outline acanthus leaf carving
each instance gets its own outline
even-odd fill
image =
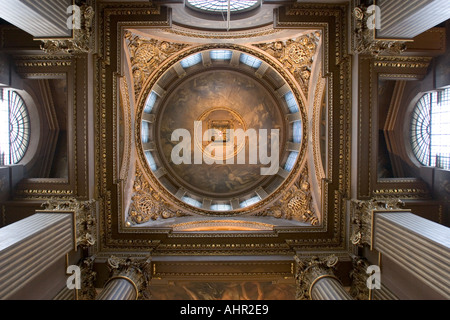
[[[139,167],[137,167],[135,177],[135,183],[134,181],[132,200],[129,211],[129,215],[127,221],[129,225],[142,224],[152,220],[156,220],[160,218],[164,219],[185,216],[188,215],[178,210],[173,209],[161,196],[157,191],[153,189],[149,182],[145,178]]]
[[[305,97],[308,97],[309,85],[311,76],[312,66],[314,61],[314,57],[317,51],[321,37],[321,33],[318,31],[313,33],[307,34],[296,38],[283,41],[278,41],[270,43],[254,44],[254,45],[280,61],[284,66],[295,78],[301,87]]]
[[[146,80],[160,65],[164,61],[181,50],[189,46],[190,45],[179,43],[171,43],[171,42],[154,39],[146,39],[134,34],[130,31],[126,31],[124,36],[127,42],[127,46],[130,54],[131,70],[134,81],[134,85],[136,96],[138,96]]]
[[[313,200],[309,182],[308,179],[308,169],[305,167],[298,179],[288,190],[284,192],[278,201],[271,207],[259,215],[267,216],[268,215],[281,219],[294,220],[309,223],[314,226],[319,225],[319,220],[313,206]]]
[[[293,256],[297,264],[297,268],[296,279],[298,287],[297,286],[296,300],[307,300],[311,299],[311,288],[317,278],[324,276],[328,276],[336,278],[334,275],[334,270],[339,261],[338,257],[334,255],[332,255],[325,257],[319,257],[315,256],[310,258],[300,258],[297,256]]]
[[[74,28],[72,31],[73,33],[72,39],[55,39],[43,40],[43,44],[41,46],[41,50],[51,55],[60,54],[68,54],[87,53],[92,50],[93,38],[94,34],[93,27],[95,12],[92,6],[84,4],[80,7],[81,17],[81,29]]]
[[[355,38],[354,49],[355,53],[362,54],[369,54],[375,56],[383,54],[388,54],[399,55],[406,50],[406,46],[405,41],[395,40],[382,40],[376,39],[374,30],[368,27],[368,20],[373,16],[369,14],[365,5],[359,5],[354,8],[353,12],[353,16],[355,23],[355,28],[354,32]]]
[[[70,198],[66,200],[60,200],[55,198],[47,201],[41,205],[45,210],[59,212],[73,212],[75,217],[76,243],[77,247],[87,248],[93,246],[96,242],[96,200],[81,201],[74,198]]]
[[[391,199],[373,199],[365,201],[361,200],[351,200],[351,231],[350,240],[352,245],[360,246],[372,244],[372,228],[374,211],[395,211],[400,209],[405,205],[400,199],[395,198]]]

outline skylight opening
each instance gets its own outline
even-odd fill
[[[259,196],[256,196],[249,199],[245,200],[240,203],[240,207],[243,208],[248,207],[259,202],[261,200]]]
[[[188,68],[195,65],[200,64],[198,63],[202,62],[202,57],[201,53],[199,53],[188,57],[184,59],[180,62],[182,67],[184,68]]]
[[[188,204],[198,208],[200,208],[202,207],[202,203],[201,202],[194,199],[188,196],[184,196],[183,198],[182,196],[182,201],[183,201]]]
[[[231,60],[232,56],[232,51],[230,50],[214,50],[210,51],[210,56],[212,60]]]
[[[299,108],[296,100],[292,92],[290,90],[285,96],[285,100],[289,109],[291,113],[294,113],[299,112]]]
[[[286,171],[290,171],[292,170],[294,166],[299,153],[294,151],[290,153],[286,162],[284,168]]]
[[[187,5],[198,10],[209,12],[224,13],[228,12],[228,0],[186,0]],[[255,8],[260,4],[260,0],[230,0],[230,12],[241,12],[249,10]]]
[[[253,68],[257,69],[261,66],[262,62],[262,61],[252,56],[245,54],[241,54],[240,57],[240,62],[245,64]]]

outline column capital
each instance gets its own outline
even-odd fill
[[[402,53],[407,49],[406,45],[406,41],[398,40],[376,39],[375,32],[375,26],[373,21],[380,19],[379,15],[380,15],[379,9],[367,10],[373,8],[361,4],[353,8],[354,30],[355,41],[354,48],[355,53],[360,54],[369,54],[375,56],[382,54],[389,54],[398,55]]]
[[[79,12],[75,12],[74,15],[79,14],[79,20],[80,28],[76,28],[76,25],[72,30],[72,39],[43,39],[43,44],[40,49],[49,54],[66,54],[87,53],[91,51],[92,47],[92,39],[94,35],[93,29],[93,25],[95,13],[93,7],[87,4],[84,4],[79,7]]]
[[[382,199],[360,200],[351,200],[350,206],[351,222],[351,233],[350,240],[352,245],[360,246],[369,245],[371,248],[373,245],[373,221],[375,212],[404,211],[403,207],[405,205],[403,201],[397,198],[390,199]]]
[[[60,200],[56,198],[55,199],[51,199],[42,204],[45,211],[64,212],[72,212],[74,215],[74,227],[75,247],[81,246],[83,248],[87,248],[93,246],[96,242],[96,212],[97,208],[96,204],[96,200],[91,199],[86,201],[78,200],[75,198],[71,198],[64,200]]]
[[[134,260],[130,258],[121,258],[114,256],[109,257],[107,263],[111,276],[107,283],[115,279],[122,279],[126,280],[131,283],[136,291],[136,295],[137,299],[145,299],[149,298],[146,290],[148,286],[151,276],[151,271],[149,270],[151,263],[151,258],[141,259]]]
[[[334,254],[324,258],[314,257],[302,259],[295,255],[294,258],[297,263],[297,273],[296,277],[298,284],[297,299],[304,300],[311,299],[311,292],[313,287],[318,280],[325,278],[333,278],[339,281],[334,274],[334,269],[339,260]]]

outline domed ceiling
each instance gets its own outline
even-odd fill
[[[165,190],[178,200],[203,212],[212,211],[230,212],[239,210],[260,202],[275,192],[288,178],[301,150],[303,133],[301,105],[293,95],[292,90],[283,78],[273,69],[254,56],[235,49],[231,50],[218,48],[193,54],[183,59],[167,70],[153,86],[146,98],[140,123],[141,131],[142,154],[145,158],[147,172],[155,177]],[[265,68],[270,77],[257,76],[259,68]]]
[[[260,174],[262,163],[249,164],[249,162],[238,164],[238,153],[245,152],[248,156],[250,147],[246,141],[235,142],[233,137],[227,136],[226,131],[242,129],[244,132],[250,129],[257,131],[264,129],[270,133],[272,128],[281,131],[281,141],[285,141],[285,124],[277,101],[262,84],[242,73],[226,70],[210,70],[190,77],[174,88],[164,103],[159,113],[156,121],[159,125],[156,135],[156,143],[165,167],[173,176],[175,180],[188,190],[200,195],[216,198],[236,197],[254,190],[267,177]],[[172,133],[179,128],[186,128],[192,138],[191,155],[188,155],[191,163],[174,164],[171,158],[172,151],[178,142],[172,140]],[[213,141],[205,141],[203,138],[207,130],[217,128],[220,137],[211,137]],[[193,163],[194,155],[197,148],[205,158],[201,163]],[[223,148],[222,155],[208,150],[208,146],[216,148]],[[200,131],[202,140],[195,136],[195,130]],[[269,140],[267,153],[271,153]]]

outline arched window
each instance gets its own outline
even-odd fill
[[[29,145],[30,131],[30,120],[27,108],[23,99],[16,91],[4,89],[0,89],[0,165],[8,165],[15,164],[21,161],[25,154]]]
[[[450,88],[429,92],[423,95],[415,106],[412,116],[410,133],[411,145],[413,152],[417,159],[422,165],[439,167],[450,171]]]

